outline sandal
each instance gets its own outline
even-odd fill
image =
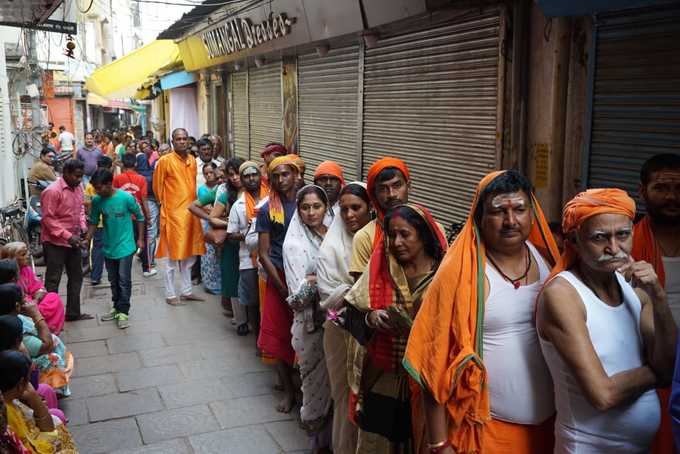
[[[83,313],[77,316],[67,316],[66,315],[65,320],[69,322],[77,321],[88,320],[94,319],[94,316],[91,315],[86,313]]]
[[[248,335],[250,331],[247,323],[243,323],[243,324],[238,325],[236,331],[238,336],[244,336]]]

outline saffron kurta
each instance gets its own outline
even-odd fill
[[[160,206],[160,240],[156,256],[158,258],[167,257],[172,260],[179,261],[190,257],[205,254],[205,248],[202,228],[199,220],[189,212],[188,207],[196,198],[196,178],[197,166],[195,158],[189,154],[185,160],[178,154],[174,152],[161,157],[157,162],[153,177],[153,189]]]

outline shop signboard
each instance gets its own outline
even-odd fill
[[[249,18],[235,18],[201,34],[201,39],[208,53],[208,57],[212,59],[248,49],[253,49],[262,44],[289,35],[292,26],[295,22],[295,18],[290,18],[284,13],[271,16],[260,23],[253,23]]]

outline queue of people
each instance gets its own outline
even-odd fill
[[[101,320],[117,320],[120,328],[128,327],[133,310],[129,288],[133,255],[144,250],[143,273],[152,272],[156,258],[164,278],[167,305],[177,306],[204,299],[193,290],[198,276],[208,293],[219,294],[224,312],[241,336],[253,335],[258,356],[275,370],[282,398],[275,409],[288,414],[299,404],[300,420],[315,453],[380,453],[674,453],[673,428],[680,439],[680,368],[675,372],[680,293],[680,155],[656,155],[641,168],[640,195],[647,213],[640,217],[634,199],[619,189],[589,189],[565,204],[559,229],[547,222],[529,179],[515,170],[491,172],[479,182],[466,222],[452,243],[427,208],[411,200],[412,177],[406,162],[388,156],[372,164],[365,182],[346,182],[340,164],[328,161],[319,165],[308,182],[304,160],[276,142],[263,147],[260,163],[234,158],[224,161],[210,136],[194,142],[182,127],[172,131],[172,147],[157,147],[143,139],[131,153],[123,137],[112,140],[124,152],[113,159],[103,152],[91,177],[89,207],[84,207],[81,181],[86,172],[87,156],[65,163],[63,176],[42,194],[50,214],[44,224],[48,268],[45,289],[30,276],[20,276],[25,253],[18,245],[4,253],[16,263],[15,285],[31,307],[14,306],[8,315],[22,313],[23,337],[34,334],[43,344],[30,358],[60,345],[46,336],[59,319],[54,313],[54,292],[64,266],[69,280],[65,320],[85,319],[76,296],[81,284],[75,266],[75,251],[98,236],[112,287],[113,307]],[[67,351],[58,369],[67,375],[69,367]],[[73,208],[67,212],[48,208],[65,204]],[[123,171],[112,171],[117,158]]]

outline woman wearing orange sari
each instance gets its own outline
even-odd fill
[[[350,397],[350,416],[360,429],[356,453],[396,454],[425,452],[424,433],[425,428],[418,388],[401,365],[412,322],[420,306],[422,296],[429,285],[447,248],[446,240],[428,210],[415,204],[395,206],[384,218],[385,235],[372,254],[367,269],[344,298],[349,304],[344,322],[351,335],[348,353]]]

